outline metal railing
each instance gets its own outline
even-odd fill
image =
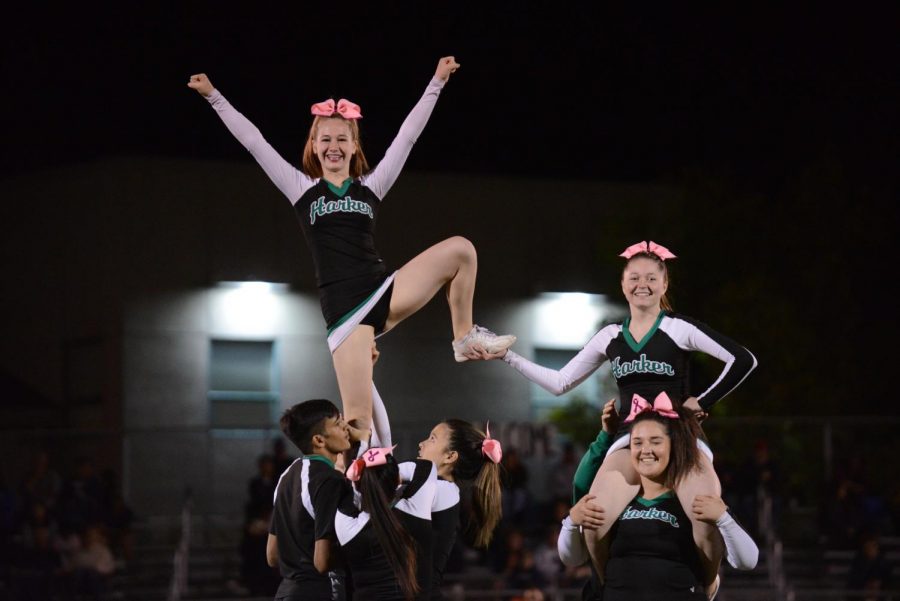
[[[187,590],[189,575],[189,568],[192,526],[192,492],[189,487],[185,492],[181,515],[181,535],[173,557],[173,571],[166,601],[179,601]]]

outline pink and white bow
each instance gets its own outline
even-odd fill
[[[391,454],[396,445],[392,447],[372,448],[367,450],[358,458],[352,462],[346,472],[346,477],[353,482],[357,482],[360,478],[365,468],[387,464],[387,456]]]
[[[489,421],[486,425],[486,436],[482,443],[481,449],[483,454],[491,460],[495,464],[500,462],[502,458],[502,448],[500,442],[491,438],[489,428]]]
[[[669,249],[652,241],[643,241],[632,245],[625,249],[619,256],[629,259],[636,254],[641,253],[650,253],[655,255],[664,261],[668,259],[672,259],[677,257]]]
[[[665,392],[661,392],[654,400],[652,404],[639,395],[634,393],[632,400],[631,410],[628,416],[624,421],[628,423],[634,420],[639,414],[650,411],[655,412],[665,417],[674,419],[679,417],[678,413],[674,410],[671,400]]]
[[[312,115],[330,117],[336,115],[352,120],[362,118],[361,110],[360,106],[348,100],[342,98],[336,103],[332,98],[312,105],[311,110]]]

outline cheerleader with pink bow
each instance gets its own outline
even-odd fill
[[[639,492],[617,518],[610,532],[610,554],[604,574],[605,584],[600,584],[595,569],[581,594],[583,599],[594,601],[705,601],[709,593],[704,590],[704,574],[690,524],[690,515],[717,529],[725,543],[729,563],[736,569],[748,570],[755,567],[758,557],[758,548],[729,512],[720,497],[708,495],[695,497],[690,512],[683,507],[672,491],[698,466],[703,450],[696,444],[700,429],[694,413],[673,403],[663,391],[654,400],[648,400],[636,394],[632,399],[631,410],[625,422],[631,424],[630,461],[639,478]],[[603,513],[590,506],[591,496],[576,484],[574,490],[575,504],[562,524],[558,544],[560,557],[567,566],[580,566],[589,559],[584,534],[605,521]],[[602,454],[608,446],[617,420],[610,401],[604,408],[601,432],[593,446]],[[579,472],[593,478],[589,453],[579,467]]]
[[[373,415],[372,351],[375,339],[420,309],[440,290],[446,289],[452,325],[452,350],[455,360],[462,363],[475,346],[497,353],[515,343],[514,335],[497,335],[473,322],[472,310],[477,268],[476,248],[459,235],[435,244],[392,273],[374,248],[375,224],[380,203],[395,182],[418,136],[422,133],[443,87],[460,66],[452,56],[440,58],[435,74],[378,165],[371,171],[360,142],[358,121],[364,116],[361,106],[346,99],[329,99],[312,105],[313,120],[302,157],[302,171],[285,161],[267,142],[257,128],[227,101],[204,73],[192,75],[187,85],[205,97],[234,137],[252,154],[269,178],[293,205],[313,259],[327,333],[346,419],[354,427],[353,436],[367,447],[365,431],[386,422],[383,416]],[[382,433],[379,440],[389,445],[386,433]]]
[[[335,515],[335,532],[345,560],[351,572],[355,600],[376,600],[439,599],[441,579],[446,562],[456,537],[460,497],[458,485],[468,483],[475,491],[472,523],[479,546],[486,546],[500,517],[499,462],[502,457],[501,443],[460,420],[449,420],[438,425],[427,440],[420,444],[419,458],[413,462],[396,463],[392,447],[370,447],[349,465],[346,474],[356,490],[356,495],[345,495]]]
[[[619,413],[628,413],[635,394],[644,399],[655,399],[662,392],[678,404],[696,413],[699,419],[706,418],[712,406],[736,388],[756,366],[756,359],[749,350],[701,322],[674,312],[666,294],[669,284],[668,263],[677,256],[666,247],[653,241],[642,241],[628,247],[619,255],[626,260],[621,279],[621,289],[629,307],[629,316],[622,321],[604,326],[570,362],[558,371],[539,366],[509,349],[494,353],[478,348],[468,353],[468,359],[501,359],[529,379],[558,396],[576,387],[608,360],[619,391]],[[712,465],[712,455],[703,442],[698,441],[706,450],[699,455],[697,467],[685,475],[676,488],[678,498],[691,520],[694,538],[700,552],[704,585],[712,596],[717,586],[718,569],[724,552],[723,540],[715,527],[692,516],[691,505],[697,495],[721,496],[721,487]],[[596,498],[591,502],[608,516],[619,516],[638,491],[638,475],[629,459],[629,423],[618,429],[608,452],[590,459],[600,465],[589,491]],[[690,356],[696,352],[706,353],[724,364],[718,376],[704,391],[690,389]],[[595,568],[602,581],[608,552],[608,534],[613,520],[606,520],[602,525],[585,533]]]

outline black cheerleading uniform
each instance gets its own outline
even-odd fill
[[[335,516],[335,531],[345,560],[353,576],[354,601],[405,601],[394,573],[370,523],[371,516],[355,506],[353,493],[344,496]],[[431,520],[431,513],[437,486],[437,472],[433,463],[425,460],[415,460],[412,479],[405,486],[401,493],[401,497],[392,510],[414,541],[417,565],[416,580],[421,590],[415,599],[427,600],[431,592],[432,554],[433,534]]]
[[[691,523],[675,494],[670,491],[652,500],[637,497],[631,501],[612,528],[610,553],[605,572],[604,601],[690,601],[706,599],[701,567],[693,536]]]
[[[560,395],[580,384],[605,362],[609,361],[619,390],[620,410],[629,408],[633,395],[638,394],[651,402],[660,392],[665,392],[673,399],[681,401],[691,396],[689,361],[691,352],[700,351],[719,359],[726,365],[711,386],[697,396],[700,406],[706,411],[740,384],[758,364],[750,351],[700,322],[679,314],[662,311],[653,326],[640,341],[635,341],[628,330],[630,317],[621,322],[608,325],[595,334],[580,352],[559,371],[541,367],[508,350],[503,359],[528,378],[555,395]]]
[[[426,124],[444,84],[441,80],[433,78],[421,98],[406,119],[384,157],[374,170],[355,180],[347,179],[339,189],[322,178],[311,178],[288,163],[270,146],[256,127],[240,113],[216,89],[206,98],[229,130],[257,161],[272,181],[294,206],[313,260],[322,309],[328,329],[332,330],[377,290],[387,277],[387,269],[375,248],[374,235],[378,207],[398,176],[413,145]],[[390,289],[370,311],[372,317],[362,322],[375,327],[376,333],[381,332],[389,309]]]
[[[280,571],[282,578],[275,600],[296,601],[305,600],[340,601],[345,600],[345,579],[342,571],[336,570],[320,575],[314,564],[315,541],[322,539],[336,541],[334,518],[339,500],[350,491],[347,482],[328,459],[317,455],[308,455],[294,461],[281,476],[276,487],[273,512],[269,532],[276,536]]]
[[[431,519],[433,544],[432,560],[431,591],[430,600],[437,600],[443,599],[441,588],[446,565],[456,541],[459,526],[460,512],[460,494],[458,486],[454,483],[439,478],[436,483],[436,492],[432,507]]]

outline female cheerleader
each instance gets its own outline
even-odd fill
[[[610,557],[605,571],[606,584],[601,586],[595,573],[585,587],[583,598],[592,600],[649,599],[667,601],[708,599],[701,584],[704,578],[693,537],[687,527],[689,514],[717,528],[725,540],[728,562],[737,569],[749,570],[756,566],[759,548],[732,517],[720,497],[700,496],[694,498],[690,512],[686,512],[672,493],[673,488],[699,465],[700,455],[696,438],[700,428],[692,411],[674,408],[666,393],[661,393],[652,404],[636,394],[633,400],[631,412],[626,420],[632,422],[630,460],[639,477],[640,487],[637,496],[631,500],[610,531]],[[560,557],[566,565],[579,566],[589,559],[582,531],[597,528],[606,521],[605,512],[592,503],[593,496],[589,494],[579,498],[562,525],[558,542]],[[601,432],[580,464],[574,485],[575,497],[583,493],[578,480],[590,480],[597,467],[593,458],[604,454],[612,442],[611,432],[615,429],[614,400],[604,406]],[[710,598],[717,592],[717,581]]]
[[[500,442],[490,437],[489,428],[487,432],[481,432],[468,422],[457,419],[449,419],[436,425],[427,438],[419,443],[418,458],[428,460],[436,466],[438,478],[436,495],[432,509],[433,544],[432,585],[431,599],[441,599],[441,585],[445,566],[457,537],[460,509],[460,492],[470,496],[472,513],[468,520],[468,533],[476,547],[488,547],[501,516],[500,461],[502,457],[502,448]]]
[[[407,482],[401,487],[401,470],[392,453],[393,448],[371,447],[353,461],[347,471],[347,476],[359,494],[359,507],[353,494],[344,495],[335,516],[335,532],[351,574],[354,598],[361,601],[428,599],[431,585],[431,551],[432,541],[431,510],[436,491],[437,471],[430,461],[418,461],[409,465]]]
[[[441,58],[424,94],[401,126],[399,133],[376,168],[370,171],[360,142],[358,121],[362,116],[360,106],[344,99],[323,101],[312,106],[313,122],[304,148],[302,173],[286,161],[267,143],[257,128],[231,105],[204,74],[191,75],[188,86],[204,96],[233,135],[250,152],[276,186],[294,206],[314,262],[323,313],[346,420],[359,429],[370,429],[373,419],[373,391],[371,353],[374,339],[423,307],[445,285],[454,336],[452,347],[456,361],[462,362],[475,344],[495,353],[511,346],[516,337],[497,335],[473,323],[472,308],[477,267],[476,252],[471,242],[459,236],[445,240],[424,251],[390,275],[374,244],[375,217],[381,201],[396,180],[413,145],[424,128],[443,86],[459,67],[453,56]]]
[[[702,323],[673,312],[666,295],[669,282],[666,261],[676,257],[668,249],[653,242],[640,242],[629,247],[620,255],[626,259],[621,282],[622,290],[630,308],[630,316],[621,323],[610,324],[599,331],[569,363],[558,371],[539,366],[510,351],[491,353],[478,349],[466,353],[469,359],[502,359],[529,379],[556,395],[562,394],[581,383],[609,359],[618,386],[620,403],[625,407],[635,393],[650,399],[663,391],[704,418],[712,406],[739,385],[756,366],[756,359],[748,350]],[[638,490],[638,478],[626,450],[629,440],[627,425],[619,429],[615,441],[602,463],[591,490],[608,515],[619,515]],[[721,488],[710,459],[701,453],[699,469],[687,473],[675,491],[687,514],[696,495],[720,496]],[[706,586],[712,591],[723,552],[722,540],[715,528],[701,520],[692,518],[693,531],[704,569]],[[724,363],[723,369],[712,385],[696,397],[689,395],[689,354],[698,351],[711,355]],[[602,576],[609,524],[585,533],[595,565]]]

